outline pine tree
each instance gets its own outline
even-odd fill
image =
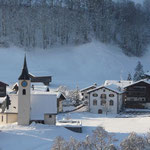
[[[138,63],[135,69],[135,73],[133,79],[135,81],[137,81],[141,80],[143,75],[144,75],[143,66],[139,60]]]
[[[133,80],[132,79],[132,77],[130,73],[129,72],[127,79],[129,81]]]

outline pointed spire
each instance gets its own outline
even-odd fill
[[[30,78],[28,72],[27,64],[26,59],[26,54],[24,58],[24,63],[21,75],[20,74],[19,80],[30,80]]]

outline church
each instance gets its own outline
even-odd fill
[[[30,74],[29,74],[26,60],[26,56],[25,55],[23,68],[21,74],[18,79],[18,90],[16,93],[12,93],[14,92],[8,94],[5,101],[10,103],[8,104],[5,110],[0,113],[0,124],[4,124],[18,122],[18,125],[28,125],[33,122],[41,123],[45,124],[54,125],[56,124],[56,117],[58,109],[57,106],[57,94],[53,94],[48,91],[36,91],[32,90],[32,88]]]

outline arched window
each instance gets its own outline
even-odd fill
[[[101,101],[101,105],[104,105],[102,106],[106,105],[106,100],[102,99]]]
[[[22,95],[26,95],[26,89],[23,89],[22,91]]]
[[[114,105],[114,101],[112,100],[110,100],[109,105],[112,106]]]
[[[97,100],[93,100],[93,105],[97,105]]]

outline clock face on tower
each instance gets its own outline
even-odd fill
[[[27,82],[26,81],[22,81],[21,84],[24,88],[25,87],[27,86]]]

